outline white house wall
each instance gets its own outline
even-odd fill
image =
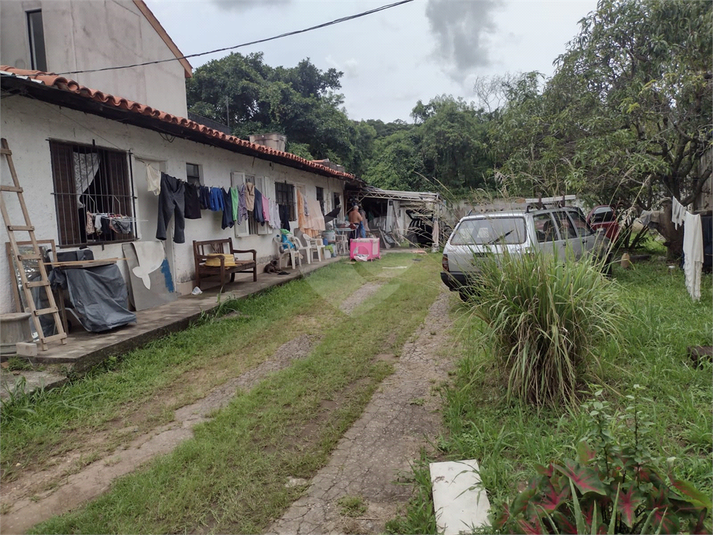
[[[0,2],[0,63],[18,68],[31,69],[30,50],[26,12],[41,9],[42,13],[48,71],[61,74],[70,71],[96,69],[173,58],[174,54],[131,0],[14,0]],[[141,103],[181,117],[188,117],[185,90],[185,70],[178,60],[149,66],[100,72],[72,74],[66,76],[85,86]]]
[[[308,198],[316,198],[316,187],[325,188],[325,209],[331,210],[333,193],[338,192],[343,196],[344,181],[299,170],[196,142],[163,136],[153,131],[18,96],[0,100],[1,122],[0,134],[8,140],[19,179],[25,191],[25,198],[38,239],[58,239],[50,149],[48,140],[87,144],[95,143],[97,147],[131,152],[138,236],[142,240],[155,240],[159,199],[147,190],[146,172],[143,160],[159,162],[162,171],[178,178],[186,179],[186,162],[200,165],[202,184],[228,188],[231,184],[231,172],[267,177],[303,187]],[[172,243],[174,217],[170,223],[166,248],[176,288],[181,293],[189,293],[193,288],[194,268],[192,241],[231,237],[237,249],[256,249],[259,264],[267,263],[276,256],[276,247],[272,240],[278,231],[236,238],[234,229],[221,230],[221,213],[202,210],[200,220],[186,220],[185,244]],[[11,277],[5,253],[0,264],[0,302],[3,313],[11,311]],[[96,258],[123,258],[121,244],[90,246]],[[13,223],[20,224],[22,216],[15,196],[4,194]],[[3,185],[11,182],[7,167],[3,161],[1,179]],[[9,241],[4,226],[0,231],[2,243]],[[120,267],[125,275],[125,262],[119,262]],[[265,193],[274,199],[273,190]],[[18,234],[18,239],[26,239],[26,235]]]

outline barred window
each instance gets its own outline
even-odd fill
[[[50,146],[59,241],[59,245],[66,247],[128,241],[134,240],[136,235],[135,212],[131,180],[128,167],[127,153],[93,146],[50,141]]]
[[[290,212],[290,221],[296,220],[295,193],[294,185],[285,182],[281,183],[276,181],[275,186],[275,197],[277,205],[285,205],[289,206]]]

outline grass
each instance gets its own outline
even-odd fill
[[[344,496],[336,502],[340,509],[340,514],[354,518],[361,516],[367,511],[367,506],[362,496]]]
[[[599,266],[587,259],[577,262],[561,262],[554,256],[537,252],[522,256],[510,256],[506,250],[504,255],[481,258],[480,271],[476,279],[477,295],[471,302],[474,315],[484,322],[484,342],[498,359],[500,366],[508,375],[507,394],[536,405],[556,405],[575,402],[581,375],[596,357],[592,352],[593,347],[604,337],[618,339],[618,308],[616,288],[600,273]]]
[[[154,351],[136,352],[121,361],[114,370],[89,377],[87,382],[110,381],[112,396],[121,400],[94,412],[93,419],[103,422],[129,400],[120,391],[134,379],[146,381],[139,393],[150,397],[157,381],[161,390],[181,376],[152,364],[151,370],[138,375],[132,368],[143,360],[153,360],[156,349],[164,354],[164,368],[182,367],[196,369],[195,359],[202,360],[202,367],[226,354],[233,360],[247,351],[259,352],[262,345],[275,348],[282,338],[290,339],[306,329],[320,336],[310,355],[262,381],[250,391],[238,394],[227,408],[217,412],[214,419],[194,428],[194,438],[182,443],[173,453],[152,462],[138,472],[116,481],[110,492],[77,511],[35,526],[36,533],[181,532],[187,531],[244,533],[261,531],[293,501],[303,489],[284,485],[290,477],[309,478],[324,464],[341,436],[359,416],[381,381],[392,372],[391,366],[374,358],[378,353],[398,350],[421,322],[438,291],[437,261],[413,263],[410,254],[386,255],[380,262],[353,265],[341,263],[320,270],[306,280],[291,283],[269,293],[235,304],[242,316],[204,324],[154,344]],[[348,317],[338,311],[337,304],[363,282],[378,279],[383,266],[409,265],[397,276],[386,279],[383,286]],[[80,428],[82,417],[91,410],[88,403],[64,420]],[[72,388],[84,392],[81,381],[64,390],[71,400],[79,396]],[[229,338],[229,346],[219,350],[207,340],[221,340],[221,336]],[[59,402],[57,397],[53,403],[41,403],[35,410],[51,412]],[[161,381],[142,379],[146,373],[166,375]],[[105,404],[103,390],[92,399]],[[296,331],[292,319],[298,317],[301,328]],[[325,400],[334,401],[335,408],[326,409]],[[42,417],[55,422],[58,415]],[[369,333],[355,339],[354,333]]]
[[[619,345],[603,340],[597,349],[601,366],[592,370],[579,387],[579,400],[591,400],[591,394],[600,384],[613,410],[622,414],[635,384],[643,386],[640,395],[650,400],[642,408],[646,419],[653,422],[647,446],[667,473],[665,459],[673,458],[672,469],[676,476],[691,482],[709,496],[712,490],[713,448],[711,407],[713,403],[710,361],[696,368],[687,356],[687,346],[713,344],[713,294],[710,275],[703,278],[701,302],[693,302],[686,291],[681,270],[669,270],[665,262],[650,261],[636,264],[627,272],[615,266],[613,275],[620,289],[620,297],[626,312],[621,322],[623,340]],[[458,332],[462,343],[462,354],[453,385],[445,396],[444,418],[448,435],[440,444],[442,457],[453,460],[474,458],[479,461],[481,478],[489,496],[492,512],[500,512],[505,503],[509,503],[535,473],[533,466],[575,456],[574,445],[592,429],[588,419],[579,408],[554,407],[538,409],[514,400],[508,401],[504,395],[506,388],[495,360],[479,345],[481,325],[472,321],[467,305],[458,305]],[[435,525],[424,510],[431,505],[427,481],[422,476],[415,497],[406,515],[394,521],[399,533],[435,533]]]
[[[220,312],[238,311],[241,315],[213,322],[208,316],[197,326],[150,343],[119,358],[112,358],[72,384],[50,391],[39,391],[31,396],[18,396],[9,404],[2,405],[0,464],[3,482],[12,481],[19,471],[28,467],[43,468],[56,457],[81,448],[88,436],[122,427],[121,422],[128,421],[143,431],[156,424],[157,413],[145,411],[147,404],[155,405],[155,399],[162,396],[173,398],[176,392],[183,392],[183,398],[171,402],[178,406],[194,401],[216,386],[258,364],[283,343],[301,334],[315,333],[338,318],[333,303],[338,303],[362,284],[369,273],[360,273],[348,264],[336,264],[317,271],[309,277],[246,299],[221,303]],[[208,379],[201,385],[196,380],[198,370]],[[121,440],[106,445],[112,450]]]

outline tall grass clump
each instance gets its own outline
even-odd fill
[[[539,252],[522,255],[513,255],[506,254],[478,257],[480,272],[475,281],[479,296],[472,301],[474,314],[487,324],[483,332],[485,345],[489,346],[507,378],[507,398],[516,397],[537,406],[565,404],[572,405],[576,402],[576,394],[583,372],[593,363],[597,363],[596,346],[607,337],[619,338],[618,323],[619,309],[616,289],[613,283],[601,275],[601,267],[591,260],[567,261]]]

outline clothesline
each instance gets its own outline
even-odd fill
[[[185,243],[185,219],[200,219],[202,210],[222,212],[221,229],[233,228],[236,223],[240,225],[249,218],[251,213],[254,220],[264,226],[266,222],[271,229],[289,228],[289,211],[283,211],[277,203],[260,192],[253,183],[247,182],[237,187],[214,187],[192,184],[180,179],[161,172],[157,188],[159,192],[158,198],[159,210],[156,238],[165,241],[169,222],[175,214],[174,243]],[[149,188],[155,186],[149,178]]]

